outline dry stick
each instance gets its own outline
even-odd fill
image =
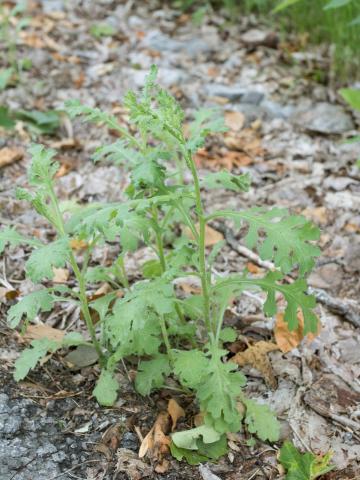
[[[320,303],[324,305],[333,313],[343,316],[345,319],[356,327],[360,328],[360,306],[355,301],[349,300],[344,300],[339,298],[333,297],[323,290],[310,287],[308,288],[309,293],[315,296],[316,300]],[[223,224],[217,223],[215,228],[223,234],[227,243],[232,249],[261,267],[271,270],[276,268],[273,262],[261,259],[258,255],[246,247],[238,244],[238,242],[232,230]],[[294,279],[288,276],[284,277],[288,283],[293,283]]]

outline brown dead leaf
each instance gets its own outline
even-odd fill
[[[205,246],[208,247],[213,246],[219,242],[220,241],[224,239],[224,237],[222,233],[218,231],[207,225],[205,227]],[[193,240],[194,240],[194,236],[190,229],[188,227],[184,228],[184,234],[189,238]],[[196,224],[196,230],[198,233],[200,229],[199,224]]]
[[[15,148],[5,147],[1,149],[0,150],[0,168],[11,164],[22,159],[24,154],[23,150],[19,148],[13,147]]]
[[[153,468],[138,458],[134,452],[130,450],[123,448],[119,448],[116,454],[118,459],[117,463],[116,472],[119,473],[125,473],[126,477],[132,480],[140,480],[147,477],[153,477]]]
[[[73,239],[71,240],[70,241],[70,247],[74,250],[79,251],[77,250],[82,250],[88,247],[88,243],[83,240],[79,239]]]
[[[240,131],[243,127],[245,123],[245,118],[244,114],[238,111],[226,111],[224,115],[225,125],[231,130],[236,132]]]
[[[269,386],[274,389],[277,387],[277,382],[270,361],[266,355],[270,352],[279,349],[278,345],[271,342],[259,341],[242,352],[238,352],[235,356],[231,358],[231,361],[238,364],[240,366],[251,365],[262,373],[264,379]]]
[[[327,207],[322,206],[320,207],[312,208],[308,207],[301,212],[306,218],[315,222],[318,224],[322,225],[326,225],[328,222],[328,212],[326,208]]]
[[[173,399],[169,399],[167,410],[171,418],[172,422],[172,426],[171,431],[174,431],[176,427],[178,419],[184,417],[185,417],[185,413],[184,409]]]
[[[299,324],[297,329],[293,331],[289,330],[287,322],[284,321],[284,314],[279,312],[276,316],[276,322],[274,332],[276,343],[281,351],[284,353],[286,353],[297,347],[300,344],[304,337],[304,321],[302,313],[299,311],[297,316],[298,318]],[[321,329],[321,325],[318,321],[318,330],[315,334],[311,333],[307,333],[306,337],[309,343],[313,341],[320,333]]]
[[[247,262],[246,266],[248,271],[253,274],[257,274],[262,272],[263,270],[262,268],[255,264],[251,262]]]
[[[158,468],[158,473],[164,473],[170,465],[164,457],[169,451],[169,448],[171,441],[168,435],[171,425],[171,418],[168,412],[161,412],[158,416],[152,428],[143,440],[140,447],[138,457],[142,458],[147,454],[152,460],[157,462],[155,469]]]
[[[65,334],[65,332],[61,330],[57,329],[45,324],[37,324],[35,325],[29,325],[23,337],[24,340],[29,341],[45,338],[59,342],[61,342]]]
[[[62,284],[62,283],[66,283],[69,278],[70,273],[68,269],[64,268],[59,268],[53,267],[53,271],[54,275],[53,279],[53,283]]]

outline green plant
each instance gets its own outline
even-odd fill
[[[335,466],[329,465],[332,455],[330,451],[325,456],[316,456],[309,452],[302,454],[295,448],[293,444],[286,441],[280,450],[279,462],[283,465],[287,472],[285,480],[314,480],[332,470]]]
[[[345,88],[339,91],[339,92],[344,99],[350,106],[352,108],[360,112],[360,90],[357,89]],[[349,142],[360,142],[360,135],[357,135],[349,140]],[[358,159],[357,164],[357,165],[360,169],[360,159]]]
[[[24,17],[23,15],[26,10],[26,1],[19,1],[12,9],[8,9],[4,4],[0,3],[0,43],[1,47],[6,53],[6,58],[4,57],[6,64],[6,68],[0,71],[0,91],[6,88],[13,76],[15,75],[19,76],[22,70],[29,67],[29,59],[17,59],[16,48],[17,38],[20,31],[28,25],[28,18]],[[11,21],[16,19],[16,25],[14,28]]]
[[[135,356],[140,358],[135,386],[142,396],[165,386],[170,375],[178,381],[179,389],[195,394],[205,420],[202,427],[173,435],[173,454],[187,457],[198,448],[200,457],[214,444],[208,458],[220,450],[226,432],[238,431],[243,421],[248,431],[264,440],[278,440],[279,427],[269,408],[245,397],[241,389],[245,384],[245,378],[234,363],[227,362],[224,342],[236,338],[236,332],[223,327],[224,315],[231,298],[241,295],[243,289],[260,289],[268,296],[263,308],[267,315],[273,316],[277,311],[276,294],[281,293],[287,303],[285,318],[291,330],[298,327],[298,309],[304,314],[305,332],[316,331],[315,298],[307,294],[306,276],[312,268],[319,249],[311,243],[319,237],[319,230],[302,217],[289,215],[285,208],[267,209],[256,207],[242,211],[225,210],[206,213],[202,197],[202,189],[229,188],[238,193],[248,191],[250,183],[249,175],[234,175],[226,171],[212,173],[200,179],[193,156],[209,134],[225,130],[223,123],[211,110],[197,111],[186,138],[183,127],[184,113],[174,99],[156,84],[156,68],[153,67],[140,97],[129,91],[123,104],[129,109],[132,129],[127,130],[112,116],[74,101],[68,102],[66,108],[71,116],[82,115],[87,121],[105,124],[118,132],[122,139],[95,151],[94,160],[105,158],[125,165],[130,173],[130,182],[126,190],[127,200],[119,203],[72,206],[60,204],[55,194],[53,178],[59,166],[53,160],[55,152],[38,145],[31,148],[32,161],[28,177],[34,191],[19,189],[18,198],[27,200],[53,227],[57,237],[49,244],[25,238],[11,228],[0,231],[0,251],[7,242],[13,245],[26,244],[34,248],[25,266],[26,275],[35,283],[46,281],[46,286],[25,297],[9,309],[8,318],[10,326],[15,327],[24,319],[29,323],[41,311],[51,311],[55,302],[73,302],[80,307],[92,342],[98,354],[101,373],[94,391],[95,396],[102,405],[112,405],[116,400],[119,387],[115,373],[120,360]],[[208,253],[205,246],[206,227],[209,222],[222,218],[233,220],[238,227],[247,225],[246,244],[257,249],[262,259],[272,259],[277,268],[260,279],[246,271],[225,277],[212,274],[212,265],[222,246],[221,241]],[[70,344],[85,342],[77,335],[69,334],[61,344],[47,339],[34,341],[31,348],[24,351],[16,363],[15,378],[21,380],[44,354]],[[153,249],[157,258],[143,264],[143,278],[132,283],[127,276],[124,255],[138,248],[139,241]],[[110,265],[90,265],[93,248],[114,241],[119,242],[119,257]],[[71,266],[78,288],[52,285],[53,267]],[[201,284],[201,293],[182,297],[174,284],[190,275],[198,277]],[[102,297],[88,301],[88,286],[107,281],[114,289]],[[290,285],[284,281],[284,275],[297,270],[298,279]],[[86,246],[78,259],[71,245],[80,241]],[[183,181],[185,169],[190,172],[192,181],[189,185]],[[96,310],[100,319],[94,326],[92,314]],[[244,414],[236,407],[239,400],[243,406]],[[119,299],[119,290],[125,294]]]

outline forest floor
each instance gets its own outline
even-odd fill
[[[145,2],[45,0],[31,3],[31,24],[19,36],[18,53],[32,60],[32,69],[23,73],[20,82],[0,93],[0,104],[11,110],[60,110],[65,100],[75,99],[110,112],[127,122],[120,102],[126,90],[140,88],[152,63],[159,66],[159,82],[176,96],[189,117],[197,107],[216,106],[223,111],[230,130],[224,137],[213,137],[195,159],[202,170],[230,169],[234,172],[250,172],[253,184],[249,193],[240,195],[218,191],[207,198],[207,207],[284,206],[311,219],[321,228],[321,256],[308,281],[319,299],[317,311],[323,328],[311,343],[305,340],[289,352],[258,353],[267,365],[261,372],[251,365],[243,367],[248,379],[246,394],[270,405],[281,422],[281,440],[291,439],[298,448],[322,454],[331,449],[336,470],[325,476],[326,480],[360,479],[360,306],[360,174],[354,163],[360,156],[360,145],[343,142],[359,129],[360,120],[347,111],[333,87],[327,52],[319,47],[303,52],[300,38],[283,36],[254,17],[240,17],[231,25],[218,14],[207,17],[199,27],[189,17],[154,1]],[[171,459],[167,472],[158,475],[148,460],[137,458],[141,435],[145,436],[172,394],[162,390],[145,399],[136,394],[125,370],[118,373],[122,385],[119,399],[113,408],[101,408],[90,394],[99,371],[91,359],[72,359],[72,370],[63,354],[55,354],[17,385],[12,378],[13,363],[28,340],[6,326],[6,311],[14,301],[8,290],[18,290],[22,296],[34,288],[24,277],[23,269],[27,254],[26,248],[16,248],[2,256],[0,296],[0,480],[140,479],[145,478],[222,480],[282,479],[276,463],[277,446],[258,442],[253,445],[244,435],[232,439],[230,454],[217,463],[192,467]],[[62,116],[60,128],[52,135],[40,134],[35,141],[57,149],[62,169],[56,188],[61,200],[104,201],[119,199],[127,177],[121,167],[106,163],[94,165],[90,158],[95,148],[115,140],[113,133],[104,127],[85,125]],[[26,170],[29,163],[28,147],[35,137],[26,121],[18,121],[14,129],[0,130],[0,224],[15,226],[23,233],[45,239],[52,238],[49,226],[15,197],[15,187],[26,184]],[[262,297],[248,292],[229,312],[228,321],[249,344],[273,339],[274,319],[266,319],[262,313]],[[220,272],[235,272],[247,267],[260,272],[264,267],[256,259],[247,257],[240,241],[223,225],[213,225],[226,237],[227,247],[215,267]],[[57,329],[82,329],[77,310],[64,307],[38,319]],[[91,34],[91,26],[104,22],[114,27],[113,35],[97,38]],[[149,252],[144,249],[126,260],[132,277]],[[191,400],[178,395],[177,402],[191,410]]]

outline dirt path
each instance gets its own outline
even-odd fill
[[[325,291],[336,306],[345,301],[349,322],[336,314],[330,300],[319,303],[318,312],[323,331],[311,344],[305,343],[290,353],[272,352],[269,359],[277,387],[271,389],[256,369],[245,367],[248,394],[272,406],[282,423],[282,439],[291,438],[298,447],[322,454],[331,448],[339,472],[327,475],[326,479],[360,479],[359,432],[360,372],[359,323],[360,219],[360,175],[354,164],[360,156],[360,145],[341,142],[358,128],[360,122],[340,105],[336,93],[318,80],[327,70],[327,59],[319,49],[306,54],[297,50],[297,39],[280,40],[278,33],[250,18],[241,17],[235,26],[227,24],[219,14],[205,20],[201,26],[194,25],[188,17],[155,2],[81,1],[45,0],[31,3],[31,24],[19,37],[18,50],[32,61],[32,68],[24,73],[19,84],[0,93],[0,104],[12,110],[59,110],[66,99],[79,99],[84,103],[110,111],[126,120],[120,102],[127,89],[140,88],[152,63],[159,65],[159,82],[173,92],[189,114],[199,106],[216,106],[224,112],[230,131],[223,140],[215,138],[197,156],[198,165],[205,169],[231,168],[235,172],[251,172],[253,187],[247,195],[212,194],[207,207],[266,205],[284,206],[313,220],[322,230],[320,245],[323,253],[308,283],[315,289]],[[218,464],[209,466],[215,477],[206,470],[173,462],[165,476],[155,474],[147,464],[137,459],[139,441],[136,430],[146,434],[169,396],[169,392],[160,392],[145,400],[135,394],[124,372],[120,398],[113,409],[101,409],[90,395],[97,373],[92,365],[70,372],[61,356],[56,355],[18,386],[11,378],[12,366],[24,342],[6,327],[6,311],[13,301],[5,296],[6,280],[25,295],[33,286],[23,279],[24,249],[18,248],[3,257],[3,285],[0,289],[0,476],[1,480],[22,480],[156,478],[177,479],[279,479],[274,448],[263,444],[235,449]],[[104,163],[96,166],[89,160],[96,147],[115,140],[111,130],[72,122],[63,115],[57,134],[38,138],[40,142],[58,149],[64,172],[58,183],[58,193],[63,200],[97,201],[117,199],[127,175],[119,167]],[[25,182],[28,153],[22,159],[0,168],[0,223],[18,226],[20,231],[47,239],[51,230],[14,197],[15,187]],[[233,310],[228,321],[250,340],[271,339],[273,322],[261,316],[262,297],[248,294]],[[24,122],[18,122],[15,130],[0,130],[0,148],[27,150],[33,135]],[[228,236],[228,250],[215,267],[219,271],[237,271],[250,261],[236,251],[236,243]],[[46,320],[53,327],[81,327],[75,312],[66,309],[53,311]],[[114,27],[112,35],[94,39],[91,27],[103,22]],[[128,264],[141,261],[141,253]]]

